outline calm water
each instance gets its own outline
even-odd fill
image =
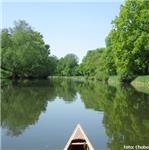
[[[2,99],[1,103],[2,109],[1,116],[2,150],[62,150],[64,147],[73,130],[77,123],[80,123],[90,140],[96,150],[122,150],[124,145],[149,145],[149,95],[137,91],[130,87],[112,87],[105,84],[98,83],[91,83],[75,82],[71,80],[51,80],[46,81],[25,81],[12,86],[10,83],[2,87]]]

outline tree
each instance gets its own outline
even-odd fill
[[[56,73],[56,69],[58,62],[58,58],[55,56],[49,56],[50,68],[50,75],[54,75]]]
[[[50,73],[51,69],[50,70],[50,65],[51,61],[49,57],[50,50],[49,49],[50,46],[44,43],[43,38],[43,37],[39,32],[33,31],[31,27],[25,21],[19,20],[21,21],[15,22],[14,28],[6,29],[2,31],[2,55],[1,68],[10,72],[11,72],[11,78],[15,79],[20,78],[43,78],[47,77]]]
[[[136,75],[142,75],[149,74],[149,30],[148,26],[149,22],[149,1],[145,0],[130,0],[132,1],[127,0],[123,6],[122,5],[120,11],[119,16],[117,16],[113,21],[113,28],[110,34],[111,34],[112,44],[112,49],[117,70],[117,73],[121,76],[121,80],[126,82],[130,82]]]
[[[57,73],[58,75],[67,76],[71,76],[76,75],[76,69],[78,65],[78,57],[74,54],[67,54],[66,56],[59,59],[57,66]]]
[[[110,35],[108,35],[105,41],[106,43],[106,49],[103,54],[103,60],[105,63],[105,69],[107,69],[108,75],[116,75],[117,74],[116,71],[116,67],[113,55],[112,47],[112,43]]]
[[[100,62],[101,64],[100,59],[102,52],[103,54],[104,48],[99,48],[101,49],[92,50],[88,51],[86,55],[83,59],[81,64],[80,65],[80,71],[83,75],[88,76],[95,76],[97,72],[98,67],[100,67]]]

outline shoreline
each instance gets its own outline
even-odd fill
[[[68,79],[72,79],[76,81],[89,81],[98,82],[96,81],[103,83],[107,83],[111,86],[117,86],[123,84],[120,81],[118,76],[110,76],[107,82],[103,81],[100,81],[94,77],[80,76],[50,76],[47,78],[56,78],[54,79],[59,78]],[[149,75],[145,75],[147,76],[139,76],[130,83],[127,85],[130,85],[134,87],[137,91],[141,91],[142,93],[142,91],[149,94]]]

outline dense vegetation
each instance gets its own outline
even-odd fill
[[[54,65],[53,56],[49,57],[50,50],[49,49],[50,46],[44,43],[42,35],[38,32],[34,31],[25,21],[17,21],[19,22],[15,22],[15,26],[13,28],[7,29],[3,29],[1,33],[2,42],[1,45],[2,49],[1,54],[2,55],[1,64],[2,75],[7,73],[7,77],[15,79],[20,78],[44,78],[48,76],[52,72]]]
[[[113,28],[110,33],[109,35],[112,43],[112,49],[116,66],[117,74],[121,75],[121,80],[124,81],[128,81],[132,80],[134,76],[140,75],[144,75],[149,74],[149,27],[148,29],[149,21],[149,1],[145,0],[139,0],[137,1],[134,0],[130,1],[126,1],[124,6],[121,7],[119,16],[114,19],[113,22]]]
[[[126,2],[121,6],[119,15],[112,21],[113,27],[106,39],[106,48],[98,48],[95,50],[89,50],[83,60],[81,64],[78,64],[78,57],[74,54],[69,54],[59,59],[56,57],[50,55],[50,46],[44,43],[42,35],[38,32],[34,31],[25,21],[21,21],[15,22],[15,27],[8,29],[3,29],[1,33],[2,35],[2,55],[1,72],[4,77],[17,78],[44,78],[50,75],[63,76],[84,76],[91,77],[95,78],[99,80],[107,80],[111,76],[115,75],[119,77],[120,81],[125,82],[129,82],[133,80],[136,76],[141,75],[145,75],[149,74],[149,27],[148,29],[149,21],[149,1],[145,0],[126,0]]]
[[[11,78],[15,79],[22,78],[45,78],[49,76],[50,75],[57,75],[64,76],[62,75],[69,76],[76,75],[76,69],[78,65],[78,60],[77,56],[73,54],[69,54],[65,56],[65,57],[58,60],[56,56],[51,56],[50,53],[50,46],[44,43],[43,37],[40,33],[33,30],[31,26],[23,20],[19,20],[18,22],[15,22],[15,26],[13,28],[7,29],[3,29],[1,33],[2,42],[1,45],[2,49],[1,54],[2,54],[1,69],[2,77],[5,78]]]
[[[125,82],[129,82],[133,80],[136,76],[141,75],[145,75],[149,74],[149,27],[148,29],[149,21],[149,1],[145,0],[134,0],[130,1],[126,1],[124,5],[121,6],[119,15],[112,21],[113,27],[106,39],[106,49],[98,49],[93,51],[89,51],[83,60],[81,66],[81,70],[83,70],[83,75],[95,76],[98,80],[106,80],[109,76],[114,75],[118,75],[121,81]]]
[[[77,75],[78,59],[78,57],[74,54],[67,54],[66,56],[61,58],[58,60],[55,72],[56,75],[63,76],[72,76]]]

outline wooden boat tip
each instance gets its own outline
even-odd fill
[[[85,140],[87,145],[88,145],[89,149],[90,150],[94,150],[94,149],[88,138],[82,128],[80,124],[78,123],[75,128],[73,132],[66,145],[64,149],[64,150],[68,150],[69,147],[73,139],[84,139]]]

